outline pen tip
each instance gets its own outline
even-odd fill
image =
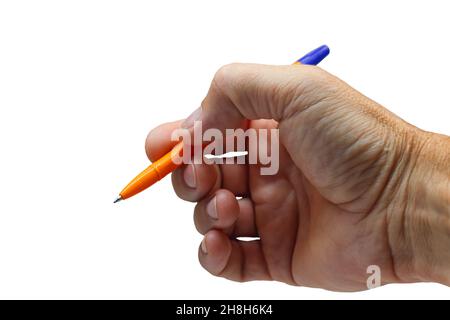
[[[116,203],[122,200],[123,200],[121,196],[119,195],[113,203]]]

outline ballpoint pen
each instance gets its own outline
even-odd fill
[[[183,148],[183,143],[180,142],[169,152],[153,163],[133,179],[120,193],[114,202],[115,203],[125,199],[129,198],[146,189],[176,169],[180,165],[173,161],[175,155],[179,156]],[[294,64],[298,64],[315,65],[319,63],[328,55],[330,50],[326,45],[322,45],[296,61]]]

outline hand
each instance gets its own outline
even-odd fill
[[[204,268],[215,275],[238,281],[261,280],[276,280],[291,284],[345,291],[367,290],[368,266],[376,265],[381,269],[381,284],[397,282],[434,281],[450,284],[450,138],[422,131],[408,124],[338,79],[317,67],[307,66],[271,66],[244,64],[233,64],[221,68],[216,74],[209,91],[200,108],[184,121],[183,126],[190,128],[195,120],[201,120],[204,128],[280,128],[280,171],[275,175],[262,176],[258,165],[222,165],[190,164],[177,169],[172,176],[174,189],[180,198],[197,203],[194,213],[194,221],[199,232],[205,235],[199,249],[199,259]],[[151,131],[146,141],[146,150],[150,160],[154,161],[170,150],[176,142],[169,141],[171,133],[183,123],[179,121],[163,125]],[[240,241],[238,237],[259,237],[258,241]]]

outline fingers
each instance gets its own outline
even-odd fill
[[[188,164],[174,171],[172,175],[172,182],[175,192],[181,199],[189,201],[197,202],[210,195],[220,188],[226,189],[236,196],[248,196],[248,166],[236,164],[223,164],[221,165],[200,163],[202,164]]]
[[[211,196],[199,202],[196,206],[194,212],[194,222],[197,229],[202,235],[213,229],[219,229],[223,231],[230,237],[258,237],[255,223],[253,203],[250,199],[244,198],[237,200],[234,194],[227,190],[219,189]]]
[[[218,165],[196,164],[188,164],[176,170],[172,173],[172,184],[177,195],[182,199],[188,201],[196,202],[210,195],[220,188],[221,182],[222,180],[220,171]]]
[[[254,120],[259,119],[273,119],[277,121],[281,121],[293,113],[301,110],[322,99],[321,90],[317,90],[317,86],[326,82],[321,80],[330,78],[327,73],[316,67],[302,65],[294,66],[274,66],[251,64],[233,64],[222,67],[216,74],[200,110],[197,110],[181,125],[186,128],[191,128],[195,120],[201,120],[203,129],[214,128],[222,129],[229,128],[237,128],[241,126],[244,119]]]
[[[246,196],[248,193],[248,168],[246,165],[232,164],[214,165],[198,164],[188,164],[177,169],[172,175],[172,180],[175,191],[180,198],[189,201],[197,201],[205,197],[219,188],[224,188],[228,189],[237,196]],[[171,136],[173,131],[179,128],[181,120],[161,125],[150,131],[146,139],[145,148],[148,157],[151,161],[155,161],[165,154],[170,151],[177,141],[172,141]]]
[[[247,173],[248,169],[245,165],[230,164],[228,165],[218,165],[214,164],[210,165],[204,164],[189,164],[181,167],[173,172],[172,177],[172,184],[177,195],[182,199],[188,201],[197,202],[210,195],[220,188],[226,189],[236,196],[244,197],[248,195],[248,177]]]
[[[199,260],[202,266],[213,275],[220,276],[235,281],[271,280],[263,253],[260,240],[250,241],[231,240],[223,232],[216,230],[211,230],[205,236],[199,248]]]
[[[220,171],[218,167],[214,165],[198,164],[199,165],[187,164],[174,171],[172,175],[172,181],[175,191],[180,198],[190,201],[197,201],[215,190],[219,188],[222,180]],[[172,141],[171,136],[174,131],[180,127],[181,120],[169,123],[166,123],[157,127],[150,131],[147,137],[145,145],[145,149],[148,157],[151,161],[155,161],[171,150],[178,142]]]

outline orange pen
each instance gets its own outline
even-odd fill
[[[180,166],[180,164],[178,164],[173,161],[175,156],[182,156],[183,144],[181,141],[169,152],[153,163],[131,181],[120,193],[114,202],[115,203],[133,196],[141,192],[160,180]],[[329,53],[329,48],[325,45],[324,45],[310,52],[295,62],[294,64],[301,64],[316,65],[326,57]]]
[[[153,163],[138,175],[122,190],[117,198],[114,203],[127,199],[144,190],[163,178],[170,173],[176,169],[180,164],[176,164],[173,160],[175,156],[182,156],[183,144],[184,143],[180,142],[169,152],[159,159]]]

